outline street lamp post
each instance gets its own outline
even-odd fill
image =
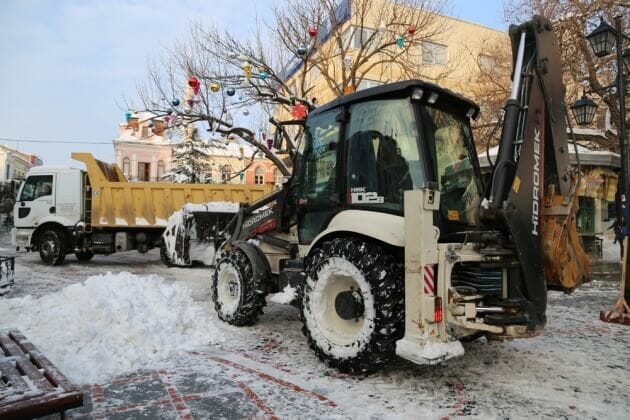
[[[630,49],[623,50],[623,39],[630,39],[623,34],[623,25],[622,16],[615,16],[615,29],[602,19],[599,26],[592,32],[586,36],[593,50],[594,55],[598,57],[606,57],[616,47],[616,61],[617,67],[616,90],[619,100],[619,123],[618,127],[621,163],[621,168],[618,187],[623,203],[625,199],[630,200],[630,183],[628,179],[630,172],[630,143],[626,136],[625,97],[626,93],[625,84],[624,70],[630,72]],[[600,319],[607,322],[616,322],[630,325],[630,283],[627,278],[630,271],[628,265],[628,239],[624,238],[625,250],[622,262],[620,296],[618,302],[608,311],[600,312]],[[570,107],[578,125],[588,125],[592,122],[596,109],[596,103],[584,96]],[[617,211],[620,212],[624,235],[628,235],[630,231],[630,214],[626,214],[621,210],[625,207],[618,202]],[[603,89],[613,87],[609,86]]]

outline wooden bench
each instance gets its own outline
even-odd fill
[[[63,420],[65,410],[83,406],[83,395],[80,389],[69,381],[28,339],[17,330],[0,330],[0,419],[24,419],[56,413],[60,414]]]

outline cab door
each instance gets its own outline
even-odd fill
[[[34,175],[30,175],[22,186],[19,196],[14,207],[14,218],[16,227],[35,227],[39,225],[40,220],[49,215],[55,213],[54,178],[54,174],[38,174]]]
[[[310,244],[319,233],[324,230],[334,215],[338,212],[340,207],[339,178],[337,174],[340,157],[340,124],[335,117],[340,110],[333,110],[310,117],[307,121],[303,140],[298,151],[297,186],[298,235],[300,244]]]

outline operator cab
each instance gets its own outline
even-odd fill
[[[481,177],[468,118],[478,115],[478,106],[458,95],[432,84],[417,80],[411,80],[368,89],[340,98],[313,111],[306,120],[304,135],[297,152],[292,192],[297,195],[300,243],[309,244],[328,224],[338,212],[349,209],[388,213],[402,216],[404,191],[421,188],[431,183],[438,186],[441,192],[440,210],[437,219],[443,236],[477,228],[477,211],[482,191]]]

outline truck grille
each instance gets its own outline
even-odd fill
[[[461,263],[455,265],[452,271],[451,278],[451,286],[457,289],[474,291],[479,294],[501,296],[502,288],[502,267],[485,267],[478,263]]]

